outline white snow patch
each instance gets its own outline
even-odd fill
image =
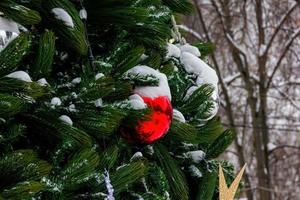
[[[217,99],[218,93],[218,83],[219,79],[215,70],[209,66],[203,61],[199,58],[188,52],[183,52],[180,59],[186,71],[189,73],[197,75],[196,83],[199,87],[200,86],[204,84],[210,84],[214,86],[215,90],[215,91],[212,98]],[[193,92],[198,88],[192,87],[193,91],[192,92]],[[188,92],[192,95],[191,91]]]
[[[49,85],[49,84],[45,78],[42,78],[38,80],[37,83],[42,86],[44,86]]]
[[[67,124],[71,125],[72,127],[73,123],[73,122],[69,116],[65,115],[61,115],[59,118],[60,120]]]
[[[130,161],[132,161],[139,158],[143,157],[143,154],[140,152],[136,152],[130,159]]]
[[[196,80],[196,84],[199,86],[205,84],[210,84],[214,86],[217,91],[218,89],[218,82],[219,80],[217,75],[215,71],[211,67],[210,69],[206,69],[206,72],[202,74],[204,75],[202,76],[199,75]]]
[[[144,102],[144,101],[138,94],[133,94],[135,95],[131,95],[129,98],[129,102],[132,108],[136,110],[144,109],[148,107],[147,106]]]
[[[259,56],[261,56],[265,53],[267,46],[265,44],[261,44],[260,48],[259,49]]]
[[[23,71],[17,71],[15,72],[14,72],[10,74],[9,73],[6,77],[17,79],[21,80],[25,82],[32,82],[31,77],[28,75],[29,74]]]
[[[0,24],[1,30],[11,32],[18,34],[19,33],[18,24],[12,20],[5,18],[0,16]]]
[[[75,78],[70,82],[73,84],[79,84],[81,82],[81,78],[79,77]]]
[[[19,35],[19,31],[18,24],[13,21],[9,19],[7,19],[3,17],[1,17],[1,10],[0,13],[0,28],[1,26],[0,35],[0,52],[12,41]],[[9,32],[11,33],[9,37],[7,34],[7,32]]]
[[[180,45],[179,48],[181,51],[181,53],[186,52],[190,53],[198,57],[202,56],[201,55],[201,54],[198,48],[187,43],[188,44]]]
[[[140,62],[141,62],[147,59],[149,56],[145,54],[142,54],[140,58]]]
[[[201,75],[202,73],[202,69],[207,67],[207,64],[203,61],[194,55],[188,52],[182,52],[180,59],[180,60],[184,67],[187,72],[191,74]]]
[[[85,8],[84,8],[79,11],[79,15],[81,19],[86,20],[87,18],[87,12]]]
[[[170,43],[168,43],[167,46],[167,53],[166,58],[168,59],[172,57],[174,57],[179,58],[181,53],[179,48],[175,45]]]
[[[171,101],[171,94],[166,75],[150,67],[143,65],[139,65],[132,68],[125,73],[126,76],[133,75],[141,75],[143,76],[152,75],[159,79],[159,81],[158,86],[139,86],[135,88],[133,92],[143,97],[147,97],[154,98],[161,96],[167,96]]]
[[[190,167],[189,165],[189,170],[191,174],[191,176],[195,177],[200,178],[202,177],[202,173],[201,172],[195,165],[191,165]]]
[[[198,75],[197,82],[196,80],[197,85],[204,84],[204,83],[208,84],[212,84],[217,90],[218,78],[218,77],[214,69],[213,69],[209,66],[203,61],[199,58],[190,53],[186,52],[182,52],[180,60],[184,67],[187,72],[193,74]]]
[[[103,106],[103,102],[102,98],[100,98],[95,101],[95,106],[98,107],[102,107]]]
[[[61,99],[57,97],[53,97],[51,100],[51,105],[56,106],[60,106],[62,103]]]
[[[175,109],[173,109],[173,119],[175,119],[183,123],[187,122],[186,121],[184,116],[179,110]]]
[[[138,100],[144,102],[144,101],[141,96],[137,94],[132,94],[134,95],[129,96],[129,100]]]
[[[270,55],[268,60],[271,66],[275,66],[277,62],[277,57],[273,55]]]
[[[147,108],[147,106],[144,102],[134,99],[135,100],[131,100],[129,101],[131,106],[134,110],[139,110]]]
[[[9,36],[6,35],[7,31],[1,30],[0,31],[0,53],[4,48],[5,50],[6,46],[18,36],[18,34],[13,32],[9,32],[12,34]],[[0,22],[0,26],[2,29],[1,24],[1,20]]]
[[[164,197],[167,199],[165,200],[170,200],[170,195],[167,190],[166,192],[165,190]]]
[[[6,123],[6,120],[2,118],[0,118],[0,122],[2,123]]]
[[[268,172],[265,166],[264,168],[264,173],[267,174]]]
[[[72,18],[69,14],[70,13],[66,12],[63,8],[54,8],[50,11],[54,14],[56,19],[63,21],[65,25],[69,27],[74,28],[74,24]]]
[[[77,110],[74,104],[73,104],[69,105],[68,111],[69,110],[71,112],[76,112]]]
[[[267,144],[268,151],[269,150],[270,151],[276,148],[276,145],[270,142]]]
[[[189,158],[192,159],[193,162],[195,163],[199,163],[204,159],[205,155],[205,153],[204,152],[200,150],[195,150],[197,151],[190,151],[184,154]]]
[[[115,200],[114,195],[113,197],[114,190],[113,186],[111,182],[109,174],[107,170],[105,170],[104,175],[104,177],[106,188],[108,192],[108,194],[106,198],[104,199],[107,200]]]
[[[105,76],[104,75],[103,73],[99,73],[95,75],[95,80],[97,80]]]
[[[60,55],[60,60],[64,61],[65,60],[69,57],[68,53],[66,52],[61,52]]]

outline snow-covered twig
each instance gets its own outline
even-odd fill
[[[175,17],[172,15],[171,20],[173,28],[175,35],[176,38],[175,39],[181,43],[179,44],[185,44],[186,42],[184,38],[182,37],[180,32],[179,31],[178,27],[176,23]]]
[[[107,170],[105,170],[104,175],[105,184],[108,192],[107,198],[106,196],[105,200],[115,200],[114,196],[113,195],[114,190],[110,180],[109,174]]]
[[[88,45],[89,58],[89,62],[93,69],[94,71],[95,69],[94,61],[95,59],[93,53],[93,51],[91,45],[89,41],[89,37],[87,27],[87,13],[83,5],[83,0],[80,0],[81,7],[81,11],[82,11],[84,12],[80,14],[83,15],[82,22],[83,20],[85,34]]]
[[[177,25],[178,28],[182,30],[187,32],[193,36],[197,39],[199,40],[203,40],[205,38],[199,34],[199,33],[194,30],[190,28],[185,25],[180,24],[182,25]]]
[[[236,74],[231,75],[227,77],[223,78],[224,83],[227,85],[229,85],[234,81],[242,75],[240,73],[236,73]]]
[[[243,46],[238,45],[233,39],[230,35],[231,34],[226,33],[226,37],[231,44],[235,48],[242,54],[246,57],[246,51],[241,47]]]

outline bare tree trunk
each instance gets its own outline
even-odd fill
[[[226,103],[226,114],[229,121],[229,126],[236,134],[238,133],[237,129],[235,125],[234,114],[232,107],[232,102],[231,104],[230,98],[226,87],[221,77],[220,68],[218,64],[214,54],[212,56],[213,63],[216,68],[217,73],[220,78],[220,82],[222,90],[224,94],[224,98]],[[244,156],[243,149],[238,143],[238,138],[235,139],[235,144],[237,149],[239,165],[242,166],[246,163],[246,160]],[[246,192],[246,193],[248,200],[253,200],[253,193],[251,187],[251,183],[249,177],[249,175],[246,171],[245,176],[244,174],[246,184],[249,189]]]
[[[270,186],[268,166],[267,147],[268,134],[267,130],[266,121],[265,123],[262,115],[267,107],[260,106],[259,112],[257,112],[257,100],[254,96],[255,92],[251,79],[247,57],[238,47],[234,45],[232,39],[234,38],[231,30],[232,22],[231,15],[229,11],[229,1],[220,2],[224,14],[222,14],[215,0],[212,0],[212,3],[216,10],[219,16],[223,29],[225,35],[231,47],[232,51],[233,59],[242,75],[243,81],[244,79],[245,88],[248,94],[248,100],[250,107],[252,118],[253,133],[254,139],[254,143],[257,161],[257,174],[260,191],[259,189],[259,193],[260,199],[267,200],[271,200],[271,196],[269,192]],[[259,58],[259,67],[260,77],[259,94],[260,92],[259,100],[262,101],[261,96],[265,95],[263,98],[264,102],[260,102],[266,105],[266,90],[264,90],[266,81],[265,58]],[[256,13],[257,23],[259,38],[259,48],[264,44],[265,37],[264,32],[262,25],[262,13],[261,0],[256,0]],[[224,18],[221,16],[225,15]],[[228,38],[229,36],[231,40]]]
[[[247,131],[251,134],[254,145],[245,146],[239,144],[238,140],[234,141],[238,157],[239,164],[242,165],[246,162],[251,162],[250,156],[254,156],[255,160],[255,166],[250,173],[257,173],[253,177],[248,171],[245,175],[246,184],[250,186],[253,185],[257,192],[251,190],[245,190],[248,200],[258,199],[261,200],[272,200],[278,198],[282,198],[284,194],[275,190],[280,185],[285,185],[284,181],[278,182],[279,179],[274,176],[274,171],[275,167],[271,160],[271,156],[268,147],[269,144],[273,145],[274,126],[269,115],[274,115],[280,119],[285,120],[286,124],[290,124],[289,119],[285,119],[285,114],[280,110],[280,106],[275,105],[269,99],[274,97],[274,89],[281,94],[283,91],[276,87],[276,81],[275,76],[288,82],[291,76],[290,72],[282,72],[283,75],[279,74],[280,67],[284,67],[292,71],[295,66],[288,68],[291,64],[290,58],[292,54],[296,57],[294,61],[299,59],[297,51],[293,44],[299,44],[300,29],[299,28],[299,12],[295,12],[300,6],[299,0],[292,1],[286,0],[208,0],[193,0],[196,6],[196,10],[200,21],[201,26],[200,30],[204,32],[205,41],[216,43],[222,50],[212,54],[211,58],[220,79],[220,83],[225,103],[223,104],[225,109],[230,128],[237,133],[239,127],[248,127]],[[240,108],[246,101],[249,106],[246,111],[249,118],[245,121],[241,122],[241,120],[234,115],[241,114]],[[223,81],[221,77],[224,73],[233,76],[238,76],[233,82],[236,83],[231,85]],[[287,90],[283,97],[288,99],[295,108],[299,109],[294,96],[290,97],[289,94],[294,95],[291,91]],[[240,95],[244,95],[239,103],[239,97],[230,95],[232,89]],[[280,112],[282,116],[276,114]],[[238,124],[243,122],[243,126]],[[270,136],[272,140],[270,144]],[[298,77],[293,74],[293,77]],[[276,185],[273,189],[273,184]]]
[[[229,95],[225,84],[221,76],[220,68],[214,53],[213,53],[211,57],[213,62],[216,69],[216,71],[220,79],[220,82],[222,90],[223,91],[226,104],[226,108],[227,112],[226,113],[229,120],[230,128],[236,133],[238,133],[237,129],[235,125],[234,115],[232,107],[232,104],[230,100],[230,96]],[[197,7],[196,5],[197,12],[203,29],[207,42],[211,42],[211,40],[208,33],[207,28],[204,22],[203,17],[200,10],[198,6]],[[249,175],[246,171],[244,176],[246,184],[249,188],[250,189],[246,191],[246,193],[248,200],[253,200],[254,195],[253,194],[250,180]],[[239,145],[236,137],[235,143],[237,147],[239,165],[242,166],[246,163],[242,147]],[[197,1],[195,0],[193,1],[197,5]]]
[[[268,80],[266,69],[266,60],[267,62],[266,54],[261,55],[261,51],[265,51],[264,46],[266,46],[265,41],[265,31],[263,27],[264,22],[263,17],[262,0],[256,0],[255,2],[256,18],[258,30],[258,37],[259,41],[258,45],[259,49],[257,57],[259,68],[259,81],[260,79],[259,88],[259,94],[260,104],[259,111],[258,116],[259,114],[259,120],[260,132],[262,136],[262,144],[261,148],[263,148],[264,160],[264,168],[263,168],[265,176],[263,181],[267,188],[272,188],[271,183],[269,164],[268,153],[269,134],[267,122],[267,112],[268,108],[267,99],[267,95],[268,91],[266,87],[267,83],[267,78]],[[261,190],[260,193],[262,199],[272,200],[272,195],[269,191]]]
[[[269,186],[268,181],[269,180],[268,175],[266,160],[267,160],[263,141],[261,125],[261,118],[259,114],[260,113],[256,111],[257,109],[257,100],[254,96],[254,91],[250,77],[249,71],[245,68],[238,67],[242,75],[248,95],[248,100],[250,108],[252,120],[252,127],[253,127],[252,131],[254,139],[254,146],[256,157],[257,164],[256,171],[258,180],[258,184],[259,192],[260,199],[266,200],[270,200]],[[234,60],[237,66],[243,66],[243,62],[238,55],[237,56],[234,50],[233,53]]]

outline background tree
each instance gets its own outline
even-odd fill
[[[215,44],[216,50],[211,56],[211,62],[215,67],[220,78],[220,84],[222,92],[221,99],[221,104],[227,117],[227,123],[238,135],[235,141],[235,152],[241,167],[245,162],[249,165],[245,176],[247,199],[298,199],[295,195],[299,186],[295,177],[299,177],[299,172],[296,167],[299,162],[299,140],[296,135],[299,130],[299,100],[298,96],[299,74],[299,38],[300,34],[299,25],[299,1],[287,0],[289,1],[247,0],[240,1],[230,0],[193,0],[198,10],[193,16],[186,19],[185,26],[178,26],[190,34],[189,41],[200,40]],[[296,162],[287,162],[293,158]]]

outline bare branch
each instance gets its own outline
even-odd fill
[[[203,41],[204,37],[204,36],[201,35],[196,31],[184,25],[177,25],[178,28],[190,34],[197,39]]]
[[[283,25],[290,15],[300,4],[299,2],[294,2],[294,4],[292,6],[281,19],[278,24],[275,28],[275,30],[270,39],[270,40],[267,45],[266,49],[264,53],[264,55],[267,55],[272,45],[274,40],[281,29]]]
[[[300,85],[300,81],[288,81],[286,82],[280,82],[276,84],[278,85],[274,85],[272,82],[272,86],[269,87],[272,88],[276,88],[289,86]]]
[[[290,40],[289,40],[284,48],[284,49],[275,66],[273,71],[270,76],[268,81],[266,89],[267,88],[269,88],[272,82],[272,80],[276,72],[279,68],[283,59],[291,46],[296,38],[300,35],[300,29],[299,27],[291,37]]]
[[[277,91],[278,91],[278,92],[281,96],[285,98],[298,110],[300,110],[300,106],[298,105],[297,104],[293,99],[289,97],[289,95],[279,90],[279,89],[275,87],[274,89]]]
[[[265,34],[263,26],[263,14],[262,1],[260,0],[255,0],[255,5],[256,19],[258,31],[259,47],[261,47],[261,45],[265,43]]]
[[[216,11],[219,17],[220,23],[221,21],[221,25],[227,40],[231,46],[233,48],[238,52],[238,56],[242,55],[242,59],[240,56],[241,61],[244,61],[244,63],[242,63],[246,65],[246,69],[247,71],[248,62],[247,55],[245,51],[236,43],[230,34],[230,29],[229,31],[225,25],[222,15],[221,11],[220,11],[218,6],[215,0],[212,0],[212,4]],[[245,70],[245,66],[244,69],[242,66],[238,65],[238,68],[239,66],[241,70]]]
[[[200,8],[199,8],[197,0],[193,0],[193,1],[196,6],[195,5],[197,13],[203,29],[206,39],[208,42],[211,42],[211,40],[209,36],[208,31],[203,18]]]
[[[269,151],[269,154],[271,154],[275,152],[277,150],[284,148],[289,148],[296,149],[300,150],[300,146],[286,145],[280,145],[282,146],[278,146]]]
[[[227,85],[229,85],[237,79],[241,77],[241,74],[240,73],[236,73],[236,74],[223,78],[224,83]]]
[[[241,46],[236,43],[230,35],[231,34],[226,33],[226,37],[227,39],[236,50],[246,58],[246,52]]]
[[[299,129],[297,128],[294,129],[290,128],[273,127],[269,127],[268,129],[287,132],[292,132],[299,133]],[[234,127],[241,128],[247,128],[252,129],[259,128],[263,129],[261,127],[257,126],[250,125],[246,124],[238,124],[234,125]],[[222,125],[224,126],[231,127],[233,126],[229,124],[223,123]]]

